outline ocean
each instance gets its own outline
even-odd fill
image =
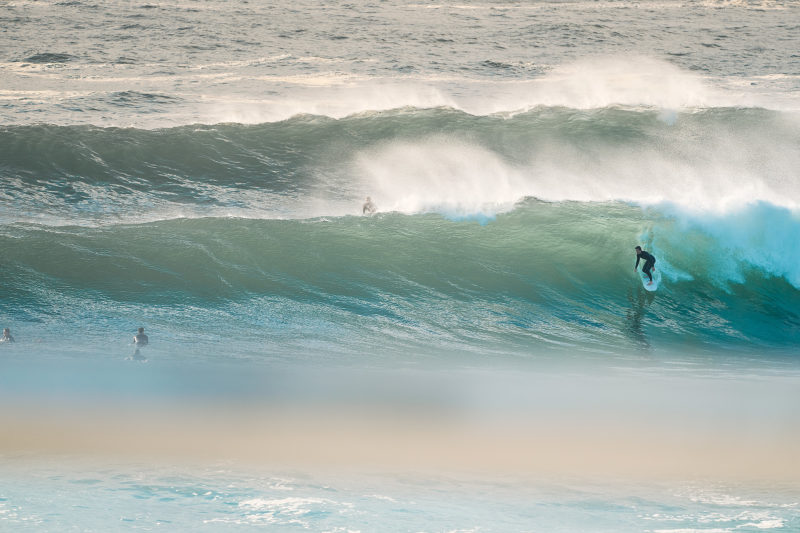
[[[110,531],[709,532],[800,531],[800,10],[798,0],[422,2],[356,0],[345,3],[196,0],[144,2],[22,1],[0,3],[0,323],[15,339],[0,346],[0,531]],[[661,286],[649,293],[634,270],[637,244],[654,255]],[[132,341],[140,327],[150,341],[137,350]]]

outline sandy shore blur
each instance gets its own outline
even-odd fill
[[[800,478],[800,441],[796,427],[768,432],[750,432],[748,427],[680,427],[650,424],[598,421],[575,416],[558,422],[539,417],[499,421],[444,417],[436,413],[412,412],[393,413],[370,410],[336,412],[332,410],[274,409],[215,409],[205,406],[201,409],[170,409],[124,411],[96,409],[79,412],[32,411],[1,415],[0,454],[70,454],[178,461],[235,460],[269,465],[371,469],[443,470],[544,475],[584,475],[644,478],[712,478],[716,479],[791,480]]]

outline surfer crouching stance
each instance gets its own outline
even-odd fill
[[[654,269],[654,265],[656,261],[655,257],[651,254],[646,251],[642,250],[641,246],[636,246],[635,248],[637,256],[636,263],[634,269],[637,270],[640,260],[643,258],[644,262],[642,269],[643,272],[647,274],[649,281],[648,285],[652,284],[653,280],[651,272],[651,269]]]

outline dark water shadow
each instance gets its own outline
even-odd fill
[[[644,290],[644,288],[638,287],[635,289],[628,289],[627,296],[630,306],[626,316],[625,332],[638,348],[644,349],[649,354],[652,349],[651,345],[644,331],[643,320],[646,310],[655,298],[655,293]]]

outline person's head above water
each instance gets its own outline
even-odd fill
[[[3,335],[6,336],[10,334],[10,329],[8,328],[4,328],[3,331]]]
[[[140,334],[144,332],[144,328],[143,327],[139,327],[138,329],[138,333],[140,333]]]
[[[636,246],[635,249],[637,254],[640,254],[638,253],[642,252],[642,248],[640,246]]]

